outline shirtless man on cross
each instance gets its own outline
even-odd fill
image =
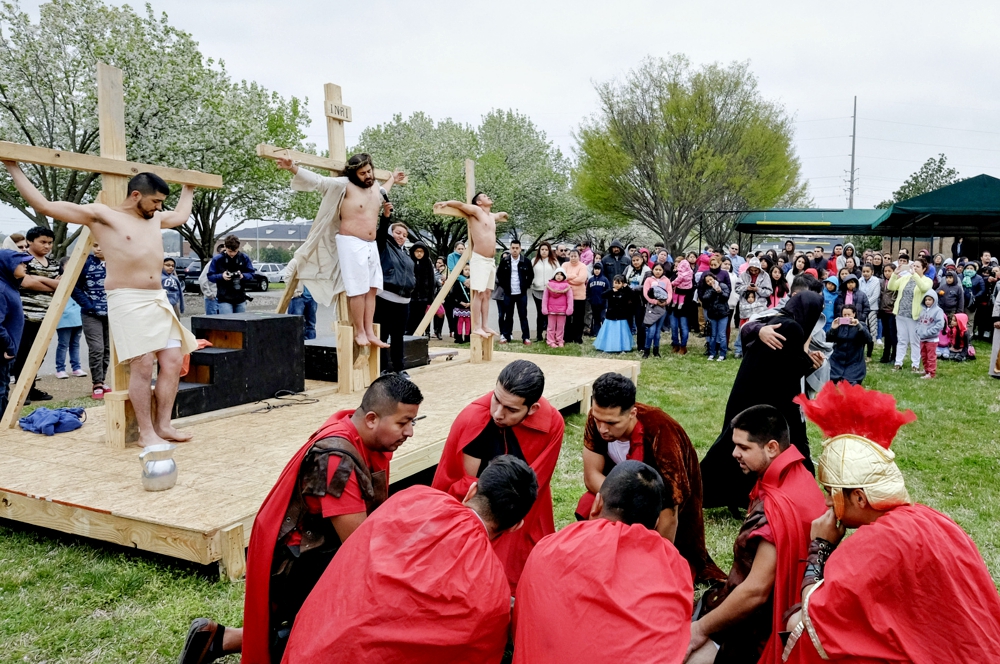
[[[475,293],[471,309],[472,325],[471,333],[488,338],[498,333],[488,327],[489,306],[496,273],[495,257],[496,249],[496,223],[508,220],[507,212],[492,213],[493,200],[485,193],[480,192],[473,197],[471,205],[454,200],[436,203],[433,209],[438,210],[447,207],[457,209],[469,219],[469,230],[473,247],[473,253],[469,261],[470,271],[470,287]]]
[[[339,187],[330,188],[333,196],[340,196],[339,209],[339,227],[335,240],[340,263],[340,271],[348,298],[356,344],[361,346],[373,345],[383,349],[390,347],[374,331],[373,324],[376,295],[383,285],[380,256],[375,240],[381,208],[385,201],[382,191],[387,193],[393,184],[403,182],[406,176],[398,170],[380,188],[374,186],[376,182],[372,161],[369,155],[361,153],[352,156],[344,168],[346,191]],[[300,168],[292,159],[277,159],[277,166],[298,176]],[[312,190],[322,187],[322,178],[312,173],[313,182],[301,189]],[[332,182],[343,178],[332,178]]]
[[[183,356],[197,347],[194,336],[180,324],[161,286],[163,254],[162,229],[180,227],[191,215],[194,187],[185,186],[174,211],[163,211],[163,203],[169,193],[168,184],[154,173],[141,173],[129,180],[127,197],[121,205],[113,208],[103,204],[80,204],[47,200],[27,178],[15,161],[2,161],[22,197],[37,213],[69,223],[89,226],[104,254],[107,270],[105,285],[108,298],[109,326],[119,360],[130,362],[131,377],[129,395],[139,427],[139,445],[163,444],[167,440],[186,442],[193,435],[174,428],[170,421],[178,385]],[[155,423],[151,414],[152,393],[150,389],[154,360],[159,364],[155,393],[157,410]]]

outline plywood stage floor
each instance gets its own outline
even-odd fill
[[[175,424],[195,433],[194,441],[179,445],[174,455],[179,470],[176,487],[164,492],[145,492],[141,485],[140,447],[115,450],[105,445],[104,408],[88,409],[88,420],[80,430],[51,437],[14,430],[0,432],[0,517],[204,564],[218,562],[228,578],[239,578],[245,569],[244,551],[257,510],[290,457],[334,411],[358,406],[362,394],[340,395],[335,384],[309,381],[306,393],[317,402],[260,412],[260,403],[181,419]],[[491,390],[503,365],[522,357],[538,364],[546,375],[545,397],[560,409],[589,402],[590,384],[602,373],[613,370],[638,379],[639,362],[596,358],[575,358],[536,354],[494,353],[493,363],[469,365],[467,349],[451,361],[437,361],[410,373],[426,397],[420,411],[426,417],[415,426],[415,435],[394,454],[389,475],[394,482],[436,465],[452,422],[468,403]]]

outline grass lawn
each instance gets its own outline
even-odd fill
[[[174,662],[190,619],[204,614],[236,626],[242,623],[243,585],[216,581],[214,571],[151,555],[0,521],[0,662]],[[896,374],[884,365],[870,365],[866,386],[895,394],[902,408],[913,408],[919,420],[903,428],[893,447],[913,498],[949,514],[975,539],[995,579],[1000,578],[1000,493],[997,483],[997,467],[1000,449],[1000,382],[988,378],[985,359],[963,364],[940,363],[938,380],[924,382],[907,370]],[[684,426],[702,455],[718,434],[738,361],[708,363],[697,351],[684,357],[671,356],[643,361],[638,399],[663,408]],[[553,484],[556,527],[568,524],[583,488],[581,452],[583,417],[576,414],[567,420],[566,436]],[[706,512],[707,548],[725,570],[732,561],[732,543],[739,525],[724,509]],[[555,351],[538,344],[523,350],[571,355],[598,355],[590,348],[569,347]],[[814,456],[820,452],[820,431],[809,425]],[[987,345],[976,344],[981,359],[990,357]],[[766,390],[767,376],[761,376],[761,387]]]

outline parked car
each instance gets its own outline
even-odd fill
[[[183,271],[184,285],[186,292],[200,292],[200,287],[198,282],[202,269],[202,262],[198,259],[193,259],[186,267]]]
[[[284,282],[284,265],[279,263],[263,263],[256,266],[257,275],[266,277],[269,282]],[[261,290],[266,290],[266,286],[265,288]]]

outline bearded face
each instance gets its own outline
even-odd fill
[[[370,188],[375,184],[374,170],[371,164],[367,163],[356,170],[347,170],[348,179],[357,186],[363,188]]]

